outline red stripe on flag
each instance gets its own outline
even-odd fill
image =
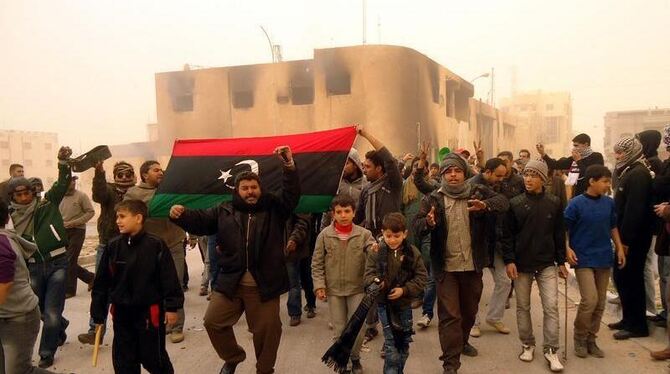
[[[331,130],[300,134],[269,137],[214,139],[176,140],[174,146],[172,156],[215,156],[272,155],[275,148],[282,145],[289,145],[293,153],[336,152],[349,152],[356,135],[356,126],[342,128]]]

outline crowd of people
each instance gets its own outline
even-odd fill
[[[171,207],[168,218],[152,217],[147,207],[164,177],[162,166],[152,159],[143,163],[138,172],[127,161],[114,164],[110,184],[102,162],[96,164],[91,199],[100,206],[95,274],[77,264],[94,206],[85,193],[77,190],[70,166],[71,150],[64,146],[58,153],[58,179],[46,192],[39,178],[26,178],[22,165],[10,165],[10,177],[0,187],[0,373],[50,373],[58,347],[66,342],[69,322],[63,315],[66,299],[76,294],[78,278],[91,290],[89,331],[77,337],[82,344],[96,344],[96,338],[104,335],[110,313],[114,332],[112,361],[116,373],[138,373],[141,367],[152,373],[174,373],[165,345],[184,341],[184,287],[187,275],[185,248],[198,246],[205,265],[199,294],[209,300],[203,323],[215,351],[223,362],[220,374],[234,373],[247,354],[238,343],[233,328],[244,313],[253,340],[257,373],[273,373],[282,336],[280,296],[288,292],[286,307],[291,327],[300,326],[302,317],[315,318],[317,301],[327,303],[330,336],[352,335],[348,365],[336,369],[356,374],[364,373],[360,347],[381,334],[384,373],[403,373],[415,329],[429,329],[437,311],[437,328],[444,374],[458,373],[462,356],[478,356],[473,339],[481,336],[481,320],[502,335],[513,331],[502,320],[514,296],[520,361],[533,362],[537,343],[531,318],[531,291],[534,281],[539,289],[543,319],[542,355],[552,373],[564,370],[559,354],[559,278],[568,279],[572,267],[581,297],[574,323],[573,350],[578,358],[606,356],[597,341],[612,278],[621,305],[622,320],[608,325],[617,340],[649,336],[649,322],[667,328],[670,263],[670,160],[660,161],[657,151],[662,142],[670,151],[670,125],[663,134],[653,129],[621,140],[615,146],[616,164],[613,170],[605,168],[602,154],[592,151],[588,134],[574,137],[572,155],[553,160],[539,143],[535,152],[520,150],[517,158],[508,150],[488,159],[477,142],[472,154],[464,149],[441,153],[434,161],[429,145],[397,159],[382,142],[363,128],[357,131],[373,148],[361,158],[355,149],[350,150],[331,209],[326,213],[294,214],[301,196],[299,169],[288,146],[279,146],[275,151],[283,175],[280,191],[265,191],[260,175],[247,170],[236,174],[232,200],[208,209],[190,209],[179,204]],[[651,273],[659,273],[663,312],[655,308]],[[479,312],[486,272],[490,272],[493,282],[486,310]],[[371,289],[380,290],[366,315],[355,313]],[[656,360],[670,360],[670,328],[667,348],[650,354]],[[39,363],[33,367],[32,356],[41,324]],[[364,324],[360,331],[348,331],[354,318]],[[414,322],[411,310],[421,308],[421,317]]]

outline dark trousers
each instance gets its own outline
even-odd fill
[[[626,265],[622,270],[615,266],[613,272],[613,277],[619,294],[622,307],[624,329],[632,332],[645,334],[649,332],[646,320],[646,302],[644,278],[644,269],[647,255],[650,245],[650,240],[643,243],[636,243],[630,246],[626,260]]]
[[[53,357],[60,343],[64,342],[66,329],[69,324],[68,320],[64,318],[63,313],[65,301],[65,286],[68,261],[66,254],[53,259],[48,260],[42,263],[28,263],[28,267],[30,274],[31,287],[39,299],[39,304],[41,316],[43,322],[42,331],[39,348],[39,353],[40,357]]]
[[[439,336],[442,353],[441,358],[444,368],[456,370],[460,368],[460,356],[464,346],[468,341],[470,330],[474,324],[483,287],[482,272],[468,271],[470,272],[445,272],[436,277],[437,307],[439,322]]]
[[[236,293],[232,299],[217,291],[213,291],[204,319],[204,325],[214,348],[221,359],[229,363],[238,363],[245,360],[246,354],[243,348],[237,343],[233,328],[243,313],[245,313],[248,326],[252,333],[256,359],[256,370],[258,374],[273,374],[282,332],[282,326],[279,313],[280,308],[279,297],[262,303],[257,287],[238,286]]]
[[[312,257],[310,256],[300,261],[300,271],[301,283],[305,296],[306,302],[306,306],[310,308],[316,308],[316,297],[313,288],[314,288],[311,270]]]
[[[66,287],[66,295],[75,295],[77,288],[77,278],[88,284],[94,281],[94,273],[91,272],[85,269],[78,264],[78,259],[82,249],[85,238],[86,229],[70,228],[66,230],[68,239],[67,254],[69,263],[68,264]]]
[[[114,369],[116,374],[140,374],[141,366],[151,374],[173,374],[174,370],[165,347],[165,338],[166,334],[164,321],[165,317],[164,312],[156,305],[153,317],[150,307],[125,307],[113,305],[113,323],[114,335],[112,351]]]

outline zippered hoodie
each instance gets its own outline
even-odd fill
[[[32,222],[27,225],[32,225],[32,235],[29,234],[30,230],[24,230],[24,232],[17,232],[21,237],[35,243],[38,249],[28,261],[40,263],[48,261],[53,257],[58,257],[66,254],[65,248],[68,244],[66,231],[64,227],[63,220],[59,209],[59,205],[66,193],[70,183],[71,177],[71,172],[69,164],[60,160],[58,166],[59,172],[58,180],[54,184],[50,190],[46,192],[44,198],[36,197],[33,203],[36,204],[32,214]],[[24,218],[19,210],[14,210],[11,214],[14,223]],[[16,205],[13,201],[11,206],[15,207]]]

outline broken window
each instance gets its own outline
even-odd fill
[[[233,93],[233,107],[237,109],[241,109],[250,108],[254,106],[254,100],[253,91],[239,91]]]
[[[326,87],[328,95],[349,95],[351,92],[350,81],[350,77],[349,73],[342,71],[337,72],[331,72],[327,73],[326,80]]]
[[[314,98],[314,86],[291,86],[291,101],[293,105],[306,105],[313,104]]]
[[[177,72],[170,75],[168,83],[168,91],[170,96],[173,109],[176,112],[184,112],[193,111],[193,95],[195,79],[191,76],[189,72]]]

